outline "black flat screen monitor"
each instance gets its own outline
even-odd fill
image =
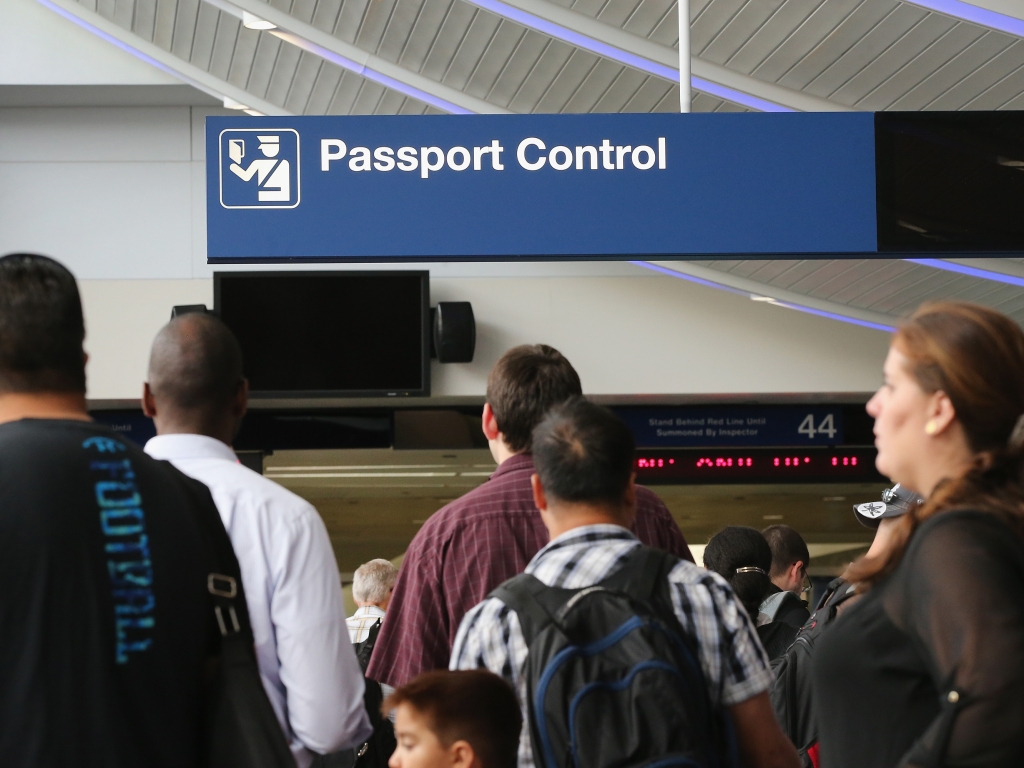
[[[429,276],[428,271],[332,272],[293,272],[219,272],[214,275],[214,310],[238,337],[243,351],[245,372],[254,396],[277,397],[422,396],[430,395]]]

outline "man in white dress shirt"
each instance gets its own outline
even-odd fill
[[[154,458],[168,460],[184,473],[208,485],[233,544],[240,565],[262,681],[300,768],[308,768],[316,755],[329,753],[363,744],[372,731],[363,703],[364,681],[347,632],[338,568],[326,529],[314,506],[241,464],[230,447],[247,408],[248,384],[243,375],[241,348],[229,328],[213,315],[195,313],[177,317],[161,330],[154,341],[143,397],[143,411],[155,421],[158,436],[148,442],[144,450]]]

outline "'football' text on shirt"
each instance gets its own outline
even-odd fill
[[[147,651],[152,646],[155,623],[155,598],[153,592],[153,572],[141,496],[135,482],[135,473],[128,458],[92,461],[90,467],[95,479],[95,494],[98,506],[113,600],[116,644],[115,659],[118,664],[128,663],[128,654]]]

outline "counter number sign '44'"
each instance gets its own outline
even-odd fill
[[[838,431],[834,423],[834,417],[832,413],[827,413],[816,425],[814,414],[808,414],[802,421],[797,430],[799,434],[806,435],[808,439],[813,439],[817,435],[827,435],[829,439],[833,439]]]

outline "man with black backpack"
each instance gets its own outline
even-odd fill
[[[551,540],[530,562],[524,574],[507,582],[467,614],[460,627],[452,653],[451,669],[487,668],[508,680],[516,691],[525,717],[519,752],[519,768],[601,768],[605,766],[739,766],[750,768],[796,768],[797,754],[776,724],[767,693],[772,674],[749,618],[722,577],[666,553],[643,546],[628,530],[635,511],[634,441],[628,427],[610,411],[577,398],[555,408],[534,431],[532,488],[537,506]]]

